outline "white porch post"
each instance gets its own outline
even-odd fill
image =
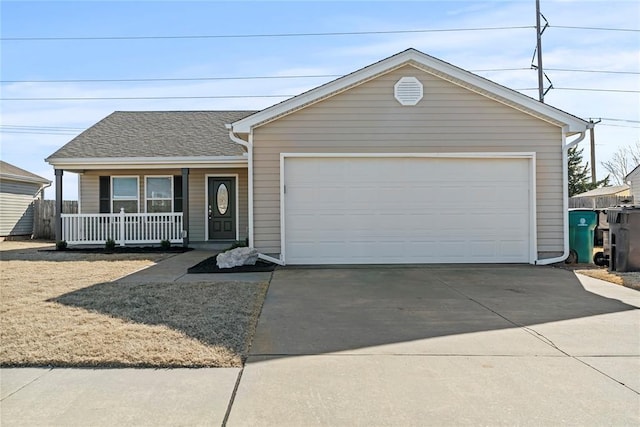
[[[63,197],[63,179],[63,169],[54,169],[55,175],[56,190],[55,213],[55,238],[57,242],[62,241],[63,239],[62,220],[61,213],[62,215]]]
[[[183,242],[183,247],[188,247],[189,241],[189,174],[190,168],[182,168],[182,206],[183,218],[182,216],[183,230],[182,234]]]

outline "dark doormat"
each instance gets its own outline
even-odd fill
[[[229,268],[219,269],[216,263],[217,255],[208,258],[187,269],[188,274],[219,273],[233,273],[256,272],[269,272],[275,270],[276,264],[261,260],[258,260],[255,265],[246,265]]]

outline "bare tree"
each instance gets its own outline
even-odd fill
[[[634,168],[640,164],[640,140],[633,145],[620,147],[613,155],[609,161],[601,162],[602,166],[609,172],[615,184],[619,185],[624,184],[626,175],[628,175]]]

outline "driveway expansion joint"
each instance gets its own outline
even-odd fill
[[[491,308],[470,296],[466,294],[440,278],[436,279],[453,291],[463,296],[469,300],[491,312],[500,317],[506,321],[528,333],[537,339],[560,352],[564,355],[591,369],[616,383],[621,385],[636,394],[640,395],[640,392],[630,387],[626,384],[620,381],[576,356],[572,355],[566,351],[560,348],[550,339],[543,334],[528,326],[520,324],[510,319],[504,315]]]
[[[27,383],[20,387],[18,389],[4,397],[4,398],[0,399],[0,403],[11,397],[22,390],[39,380],[43,377],[54,370],[53,366],[52,368],[49,368],[44,372],[43,373]]]
[[[239,372],[232,392],[229,401],[222,423],[222,427],[226,426],[237,394],[240,383],[244,369],[244,366]]]

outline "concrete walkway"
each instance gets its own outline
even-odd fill
[[[1,426],[44,425],[223,425],[236,426],[403,425],[640,425],[640,292],[555,269],[540,267],[519,266],[515,267],[445,267],[330,269],[289,269],[275,270],[247,365],[242,369],[184,369],[162,370],[136,369],[2,369],[1,374]],[[184,280],[185,275],[153,268],[136,273],[136,280]],[[168,259],[178,268],[194,261],[199,255],[195,251]]]
[[[208,258],[216,254],[217,251],[194,250],[173,256],[157,264],[124,277],[116,281],[126,283],[155,283],[178,282],[203,282],[226,281],[246,281],[253,282],[268,281],[272,273],[227,273],[205,274],[187,274],[187,269]]]

